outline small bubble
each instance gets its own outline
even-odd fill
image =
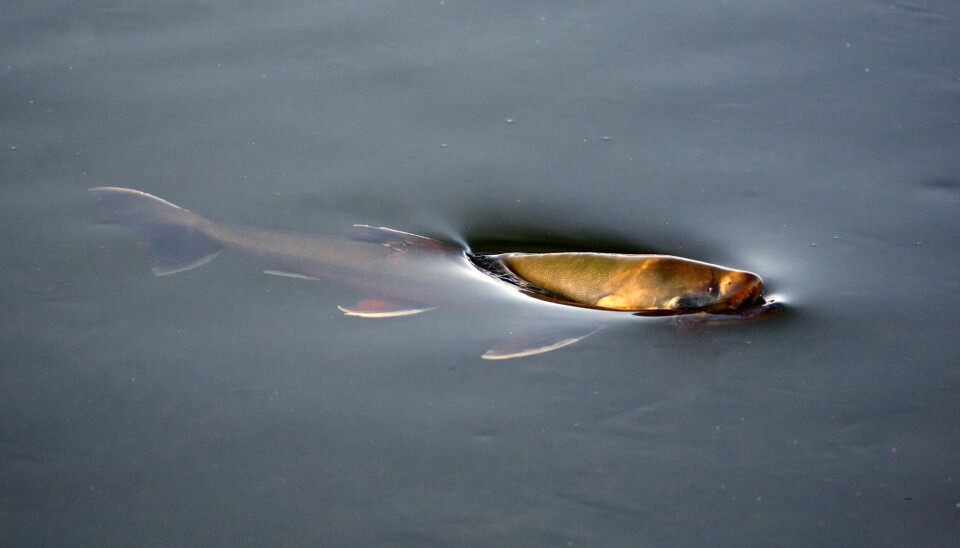
[[[609,136],[603,136],[602,139],[604,141],[610,141],[612,138]]]
[[[505,121],[506,123],[511,124],[514,122],[514,119],[511,118],[507,118]]]

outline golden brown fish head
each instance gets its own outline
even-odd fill
[[[715,310],[730,310],[762,303],[764,288],[762,279],[757,275],[751,272],[734,270],[725,273],[719,278],[717,287],[718,295],[716,302],[710,309]]]
[[[687,284],[687,290],[668,303],[673,310],[713,312],[733,310],[762,303],[763,283],[760,277],[750,272],[730,270],[717,267],[712,269],[710,277],[700,284]]]

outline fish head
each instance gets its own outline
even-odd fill
[[[745,271],[732,270],[724,273],[719,277],[715,289],[717,294],[715,303],[710,308],[714,310],[725,310],[734,309],[761,303],[764,290],[764,285],[762,279],[754,273]]]
[[[687,284],[687,290],[672,301],[670,307],[677,310],[700,311],[720,311],[733,310],[762,303],[763,288],[762,278],[750,272],[717,268],[713,271],[711,276],[698,284]]]

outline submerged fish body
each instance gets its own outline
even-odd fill
[[[228,248],[254,258],[267,273],[337,283],[373,295],[355,305],[338,307],[347,315],[371,318],[397,317],[425,312],[466,292],[463,287],[474,267],[531,296],[559,304],[610,311],[626,311],[641,315],[683,314],[701,312],[725,313],[763,304],[763,283],[757,275],[672,256],[571,253],[476,255],[449,243],[388,228],[355,225],[347,237],[308,237],[267,230],[216,223],[155,196],[135,190],[116,187],[97,187],[90,190],[100,202],[105,221],[134,231],[152,261],[152,272],[157,275],[173,274],[201,266]],[[600,330],[596,323],[585,325],[548,325],[533,337],[512,338],[482,356],[488,359],[506,359],[541,353],[574,343]]]
[[[302,279],[327,281],[375,294],[377,300],[367,299],[363,304],[371,307],[370,317],[385,317],[391,314],[408,315],[412,310],[423,311],[439,304],[449,291],[445,271],[457,267],[455,259],[463,256],[458,247],[428,238],[390,229],[360,225],[353,226],[349,236],[310,237],[262,229],[216,223],[155,196],[135,190],[115,187],[98,187],[90,190],[99,200],[105,222],[133,230],[152,263],[151,271],[159,276],[182,272],[206,264],[226,249],[237,251],[256,260],[266,273]],[[363,307],[344,306],[345,313],[363,316]]]

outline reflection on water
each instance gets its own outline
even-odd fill
[[[958,354],[957,162],[956,7],[935,2],[918,10],[870,3],[824,8],[807,0],[758,10],[732,4],[509,5],[495,8],[449,1],[422,5],[285,3],[264,8],[201,4],[11,6],[2,22],[2,191],[3,366],[0,370],[0,544],[5,545],[661,545],[946,545],[956,538],[958,442]],[[495,290],[495,281],[461,264],[479,288],[475,299],[422,314],[370,322],[338,311],[368,297],[337,284],[264,276],[254,262],[226,253],[201,269],[156,278],[132,241],[99,224],[85,189],[102,185],[140,188],[218,218],[293,234],[340,234],[353,224],[393,227],[419,234],[460,236],[476,252],[604,251],[666,253],[758,272],[789,307],[772,321],[695,323],[574,309]],[[605,329],[563,350],[506,362],[485,362],[479,356],[524,326],[581,318],[587,313],[604,315]]]

